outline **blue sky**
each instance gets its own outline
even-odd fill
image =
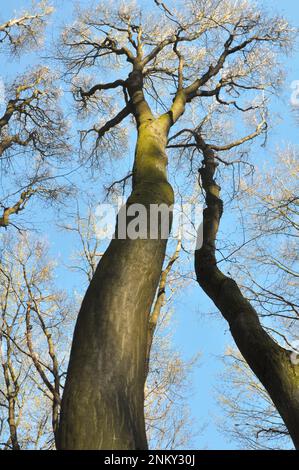
[[[194,419],[199,425],[206,424],[205,430],[195,439],[196,448],[203,449],[230,449],[236,448],[236,443],[229,442],[227,438],[217,430],[215,423],[214,416],[219,416],[220,411],[216,404],[214,388],[217,383],[217,375],[222,369],[222,365],[218,358],[224,351],[226,346],[231,343],[231,337],[226,323],[218,316],[211,316],[203,315],[204,312],[215,311],[215,308],[200,289],[195,284],[177,297],[175,305],[175,320],[177,325],[175,337],[175,343],[185,357],[189,358],[199,350],[202,354],[199,367],[194,370],[192,395],[189,399]],[[277,126],[271,132],[269,136],[269,146],[263,153],[266,159],[271,158],[271,154],[276,145],[286,141],[298,144],[298,129],[291,114],[289,102],[291,94],[291,84],[293,80],[299,80],[299,51],[298,46],[293,55],[284,59],[287,70],[287,77],[282,94],[273,104],[273,108],[280,116]],[[58,256],[58,261],[64,259],[70,251],[70,239],[62,239],[62,233],[51,227],[51,216],[39,211],[37,218],[43,217],[43,222],[38,222],[41,232],[47,231],[52,253]],[[299,3],[295,0],[272,0],[258,3],[268,5],[273,9],[286,16],[294,26],[299,27]],[[9,2],[1,0],[1,20],[5,20],[11,17],[13,11],[29,7],[31,1],[21,0],[10,0]],[[68,22],[71,14],[73,2],[69,0],[61,1],[56,0],[52,2],[57,8],[59,18]],[[9,72],[5,69],[5,74],[15,73],[30,65],[33,60],[32,56],[24,56],[18,64],[10,65]],[[72,289],[78,280],[69,279],[67,288]],[[58,270],[58,276],[64,276],[64,269]],[[77,2],[83,4],[89,4],[88,0]]]

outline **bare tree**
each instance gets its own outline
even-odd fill
[[[67,125],[60,108],[60,90],[57,84],[57,77],[45,66],[38,67],[16,77],[11,83],[4,83],[5,91],[2,114],[0,118],[0,157],[1,173],[3,177],[2,192],[0,201],[3,211],[0,217],[0,227],[7,227],[14,224],[12,220],[13,216],[21,212],[32,198],[37,196],[46,199],[55,200],[64,187],[55,186],[54,180],[53,161],[61,161],[65,156],[70,148],[67,142]],[[43,34],[47,19],[53,10],[44,1],[32,6],[31,12],[24,11],[19,17],[10,20],[0,25],[0,52],[3,53],[6,46],[11,58],[15,52],[20,54],[23,50],[30,51],[42,46]],[[18,162],[22,154],[21,164]]]
[[[263,89],[276,83],[275,62],[275,50],[288,47],[293,32],[282,18],[269,18],[244,1],[236,8],[235,3],[227,1],[194,1],[184,5],[184,13],[158,6],[153,14],[143,15],[141,9],[130,4],[111,7],[104,4],[78,13],[78,20],[63,32],[59,56],[64,62],[73,84],[75,95],[83,112],[100,110],[105,120],[89,126],[88,130],[82,131],[82,144],[91,143],[92,156],[98,158],[108,150],[115,150],[118,137],[123,138],[123,120],[133,114],[136,123],[137,140],[133,170],[133,190],[127,202],[127,209],[135,202],[147,207],[151,204],[165,204],[171,208],[173,201],[173,192],[167,178],[166,169],[167,165],[166,148],[170,129],[184,113],[188,104],[195,99],[203,101],[215,96],[224,108],[229,105],[227,95]],[[144,420],[144,384],[146,375],[147,334],[150,309],[158,285],[167,242],[161,237],[157,240],[114,239],[100,261],[82,304],[75,331],[63,400],[60,425],[60,448],[127,449],[147,448]],[[111,71],[112,81],[102,83],[92,81],[99,68]],[[232,105],[237,111],[243,106],[233,98]],[[95,74],[89,77],[84,76],[84,69]],[[118,106],[121,97],[124,106]]]
[[[237,203],[249,215],[246,226],[247,238],[252,241],[246,245],[246,249],[240,249],[238,253],[239,264],[234,268],[235,274],[239,277],[246,296],[256,305],[260,315],[264,320],[273,319],[273,326],[277,325],[278,331],[285,332],[287,337],[286,341],[290,343],[295,340],[298,333],[298,305],[296,294],[298,287],[298,209],[298,184],[297,180],[298,166],[298,149],[290,147],[278,149],[277,155],[272,167],[256,174],[253,184],[249,185],[249,181],[244,180],[242,186]],[[278,340],[286,344],[282,336]],[[271,276],[265,276],[270,270]]]
[[[57,431],[62,388],[64,380],[64,362],[69,341],[65,338],[64,329],[70,319],[65,294],[53,285],[53,263],[47,260],[47,245],[39,240],[34,240],[24,235],[19,235],[15,240],[4,236],[1,254],[0,274],[1,282],[0,298],[1,302],[1,327],[0,331],[1,347],[1,370],[0,383],[2,428],[1,433],[1,445],[5,448],[19,449],[38,448],[55,448],[54,437]]]
[[[24,11],[17,17],[11,19],[1,24],[0,25],[0,48],[3,50],[7,49],[10,53],[19,54],[22,50],[26,50],[40,46],[41,46],[43,39],[43,34],[47,18],[53,11],[53,9],[46,0],[43,0],[35,4],[32,1],[32,5],[29,11]]]
[[[203,218],[203,246],[195,251],[195,266],[198,282],[203,289],[213,301],[229,324],[232,335],[243,357],[268,392],[274,404],[281,416],[296,447],[298,447],[298,422],[299,418],[297,377],[298,373],[298,365],[292,359],[292,351],[287,347],[281,346],[266,330],[261,324],[257,312],[254,307],[242,293],[234,279],[226,275],[220,270],[216,255],[216,242],[220,221],[223,211],[223,202],[220,197],[220,186],[216,183],[215,174],[218,164],[216,151],[199,135],[197,139],[198,146],[204,157],[203,164],[199,171],[202,185],[205,195],[206,207]]]
[[[225,432],[228,437],[239,445],[243,449],[267,450],[290,449],[294,447],[288,431],[282,419],[274,405],[268,393],[253,373],[247,363],[238,351],[228,347],[223,358],[224,369],[219,378],[220,383],[217,387],[218,403],[224,413],[224,417],[217,423],[222,432]]]
[[[289,146],[277,151],[276,159],[266,168],[257,164],[254,180],[247,178],[243,179],[238,196],[235,200],[236,205],[246,220],[246,240],[243,245],[231,250],[237,254],[237,263],[231,264],[229,268],[231,273],[238,281],[244,295],[254,305],[265,330],[287,349],[294,349],[294,357],[296,361],[296,340],[298,340],[298,305],[296,294],[298,287],[298,248],[298,184],[297,180],[298,166],[298,150]],[[242,445],[252,448],[290,448],[291,441],[287,428],[276,410],[268,393],[256,378],[240,353],[229,349],[225,356],[225,370],[221,377],[221,391],[219,387],[219,401],[225,412],[227,422],[222,424],[228,433]],[[226,384],[225,390],[222,382]]]

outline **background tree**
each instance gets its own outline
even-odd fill
[[[4,236],[1,254],[0,274],[1,282],[0,294],[1,308],[1,326],[0,330],[1,354],[0,392],[1,400],[1,445],[5,449],[55,449],[54,437],[57,431],[62,388],[69,341],[64,332],[69,328],[71,316],[65,293],[58,290],[54,283],[54,263],[48,259],[47,247],[45,243],[23,234],[15,238]]]
[[[37,3],[32,3],[30,10],[25,10],[16,17],[4,22],[0,25],[0,46],[2,51],[6,51],[15,55],[32,48],[33,46],[35,48],[41,46],[43,41],[44,36],[43,35],[47,18],[47,17],[53,13],[53,7],[50,6],[46,0],[43,0]]]
[[[293,449],[293,444],[288,431],[282,419],[272,401],[268,393],[258,380],[238,351],[228,347],[223,358],[224,371],[219,375],[219,386],[217,386],[217,395],[219,405],[224,412],[223,418],[217,420],[217,424],[221,432],[225,432],[234,443],[235,441],[241,449],[260,450],[289,450]]]
[[[253,180],[249,178],[242,181],[240,191],[234,202],[242,214],[246,214],[245,239],[243,246],[230,246],[231,252],[237,254],[237,263],[231,263],[229,270],[238,279],[244,293],[256,308],[265,330],[287,349],[293,349],[295,362],[298,336],[298,304],[296,298],[296,292],[298,288],[298,256],[297,252],[298,226],[298,184],[297,180],[298,168],[298,149],[288,146],[277,151],[276,159],[266,168],[257,169]],[[238,440],[241,445],[252,448],[290,448],[291,442],[289,434],[268,393],[256,379],[240,354],[230,349],[226,355],[225,371],[221,376],[221,382],[227,384],[226,389],[219,392],[219,398],[228,419],[225,430]]]
[[[60,108],[60,90],[55,76],[47,67],[40,65],[3,83],[4,90],[3,102],[0,103],[0,160],[2,180],[0,203],[2,210],[0,217],[0,227],[6,228],[10,225],[15,225],[12,221],[15,215],[20,213],[34,196],[45,200],[56,200],[69,190],[55,182],[54,177],[58,172],[54,170],[53,163],[61,163],[70,149],[66,139],[67,125]],[[43,33],[49,16],[53,12],[53,8],[43,1],[32,7],[30,12],[25,11],[18,16],[0,25],[0,51],[3,56],[6,51],[10,57],[26,52],[31,52],[42,46],[44,37]],[[20,162],[20,154],[23,156]]]
[[[273,319],[274,334],[277,340],[286,346],[292,344],[298,335],[298,303],[296,297],[296,292],[298,288],[298,255],[297,251],[298,239],[298,183],[297,179],[298,167],[298,148],[289,146],[278,150],[273,163],[271,167],[256,172],[253,184],[249,185],[249,181],[244,180],[236,204],[244,208],[249,217],[246,226],[247,247],[242,247],[238,252],[239,263],[233,270],[241,281],[246,296],[252,301],[260,313],[260,317],[264,320],[265,328],[269,327],[267,320]]]
[[[298,392],[298,365],[292,359],[292,351],[282,346],[269,335],[261,324],[256,310],[243,294],[233,278],[224,274],[217,265],[216,248],[216,239],[219,225],[223,210],[223,202],[220,197],[220,188],[215,179],[215,172],[218,165],[213,146],[208,144],[199,135],[198,140],[198,147],[202,151],[204,158],[203,164],[199,171],[203,188],[205,192],[206,207],[203,217],[203,246],[195,251],[195,267],[198,281],[200,285],[211,298],[229,324],[232,335],[241,353],[253,371],[265,387],[282,418],[296,447],[298,447],[298,427],[299,413],[297,396]]]

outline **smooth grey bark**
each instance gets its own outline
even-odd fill
[[[157,240],[113,240],[101,261],[85,296],[76,326],[62,407],[59,447],[67,449],[141,449],[147,448],[144,421],[144,397],[145,363],[147,340],[147,318],[156,290],[163,262],[166,242]]]

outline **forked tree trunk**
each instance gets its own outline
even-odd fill
[[[292,363],[289,351],[279,346],[264,330],[259,320],[257,313],[253,307],[243,295],[235,281],[221,272],[217,266],[215,252],[216,248],[215,243],[223,208],[223,204],[220,198],[220,187],[215,183],[214,175],[217,164],[213,150],[198,136],[198,145],[204,156],[203,166],[200,170],[201,180],[206,197],[206,207],[203,217],[203,246],[195,252],[195,267],[198,283],[213,301],[229,324],[231,333],[240,351],[247,363],[266,389],[283,420],[297,449],[299,448],[299,366]]]
[[[148,334],[148,317],[158,284],[165,255],[166,239],[113,239],[100,262],[83,301],[75,329],[62,404],[58,444],[59,449],[147,449],[144,416],[144,386],[147,367],[146,363]],[[136,80],[131,87],[131,99],[137,101],[134,109],[138,125],[138,135],[133,176],[133,191],[127,202],[127,206],[133,203],[138,203],[147,207],[151,204],[173,204],[173,191],[167,180],[166,168],[167,162],[165,151],[168,129],[164,124],[165,118],[154,119],[144,101],[140,86],[134,87]]]

